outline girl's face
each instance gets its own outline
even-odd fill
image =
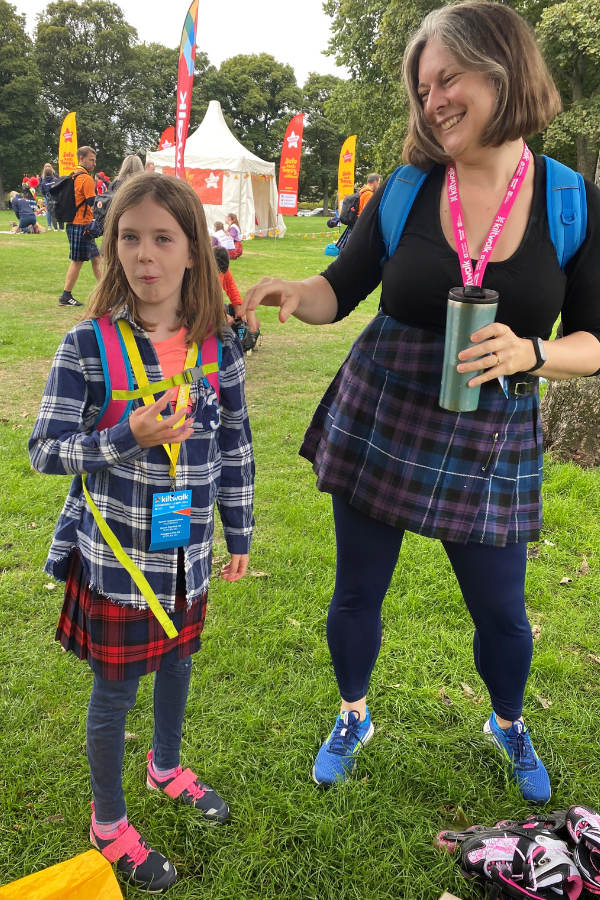
[[[227,217],[226,215],[225,221],[229,224],[231,224],[233,221],[232,217],[228,215]]]
[[[435,139],[443,148],[446,154],[455,160],[468,157],[473,153],[482,150],[481,137],[489,122],[495,107],[496,91],[489,78],[483,74],[466,70],[435,40],[430,40],[422,51],[419,61],[419,83],[417,88],[427,122],[431,125]]]
[[[146,198],[142,203],[125,211],[120,218],[118,226],[117,253],[130,286],[141,302],[153,306],[165,304],[171,308],[179,308],[181,300],[181,287],[186,268],[191,268],[194,263],[187,237],[174,217],[165,209],[150,198]]]

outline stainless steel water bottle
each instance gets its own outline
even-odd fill
[[[479,402],[480,386],[468,387],[468,381],[478,376],[483,370],[459,373],[456,366],[460,363],[458,353],[472,346],[471,335],[477,330],[494,322],[498,306],[499,294],[495,291],[473,285],[469,286],[452,288],[448,294],[446,329],[442,381],[439,400],[440,406],[445,409],[463,412],[476,410]]]

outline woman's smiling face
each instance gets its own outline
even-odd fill
[[[421,53],[419,61],[419,82],[417,90],[426,119],[432,128],[434,138],[442,147],[447,155],[456,160],[482,148],[481,138],[490,121],[496,102],[496,90],[488,77],[480,73],[466,70],[433,38],[426,45]]]

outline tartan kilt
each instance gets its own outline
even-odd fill
[[[380,312],[360,335],[317,408],[299,453],[312,463],[319,490],[339,496],[364,513],[393,526],[430,537],[461,543],[472,541],[496,546],[538,540],[541,526],[541,491],[543,448],[537,378],[529,394],[505,396],[497,380],[482,385],[478,410],[459,414],[439,407],[444,345],[444,336],[407,326]]]
[[[123,681],[143,676],[173,662],[181,660],[200,650],[200,636],[204,626],[208,593],[206,592],[187,609],[183,560],[183,554],[180,554],[174,613],[167,613],[178,632],[178,636],[170,640],[150,609],[137,609],[117,605],[90,587],[87,579],[79,552],[73,549],[66,582],[64,602],[55,638],[66,651],[72,651],[79,659],[87,660],[93,672],[108,680]]]
[[[94,239],[89,231],[89,223],[85,225],[81,224],[66,224],[66,230],[70,249],[69,258],[73,261],[83,262],[88,261],[99,256],[100,253]]]

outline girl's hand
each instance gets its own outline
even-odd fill
[[[138,408],[131,415],[129,419],[130,428],[139,446],[143,448],[148,448],[165,444],[180,443],[188,439],[193,433],[193,418],[185,418],[185,411],[180,411],[177,415],[177,420],[183,423],[177,428],[173,428],[173,424],[176,420],[174,416],[169,416],[165,419],[159,420],[156,416],[164,411],[170,401],[175,399],[179,389],[175,388],[166,392],[161,399],[151,405]]]
[[[294,313],[300,303],[301,295],[300,282],[284,281],[283,279],[266,277],[261,280],[258,285],[251,287],[245,296],[242,306],[238,308],[238,315],[243,317],[254,311],[259,304],[280,307],[279,320],[283,323]]]
[[[225,565],[221,571],[221,578],[229,582],[234,582],[239,580],[246,574],[249,561],[249,554],[231,554],[230,562]]]
[[[457,356],[463,362],[456,367],[459,373],[486,369],[481,375],[468,382],[470,387],[480,385],[497,377],[526,371],[535,365],[537,357],[531,340],[517,337],[508,326],[500,323],[493,323],[472,334],[470,339],[478,345],[462,351]],[[484,357],[472,362],[476,357]]]

